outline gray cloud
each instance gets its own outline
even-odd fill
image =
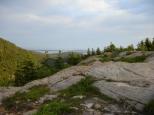
[[[108,43],[112,41],[119,45],[126,45],[132,42],[136,43],[136,42],[145,37],[153,37],[154,33],[154,17],[152,14],[154,10],[152,6],[154,4],[153,0],[147,0],[149,1],[141,0],[131,0],[127,1],[123,0],[72,0],[32,0],[12,0],[14,1],[6,0],[0,0],[0,26],[1,24],[0,32],[0,36],[12,41],[23,47],[36,49],[45,48],[56,49],[60,48],[65,49],[84,49],[88,47],[96,47],[98,46],[103,47]]]

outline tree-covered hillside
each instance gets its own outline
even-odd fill
[[[35,52],[28,51],[23,49],[19,47],[18,47],[12,43],[3,39],[4,38],[0,38],[0,85],[5,85],[10,84],[10,83],[14,78],[14,74],[17,68],[17,65],[19,65],[21,61],[22,62],[28,59],[32,60],[35,64],[39,64],[40,61],[43,57],[43,55],[34,53]]]

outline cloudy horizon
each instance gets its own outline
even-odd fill
[[[131,43],[136,44],[141,40],[147,37],[154,38],[154,7],[153,9],[154,1],[152,0],[90,0],[25,0],[0,0],[0,36],[24,48],[31,49],[80,49],[95,48],[99,47],[102,48],[106,46],[111,42],[112,42],[119,46],[119,45],[126,46]]]

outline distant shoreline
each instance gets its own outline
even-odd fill
[[[61,51],[61,53],[72,52],[84,54],[87,54],[87,50],[29,50],[31,51],[43,53],[47,52],[46,51],[50,54],[60,53],[58,52]]]

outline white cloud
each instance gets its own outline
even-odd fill
[[[76,31],[81,30],[79,31],[84,31],[88,33],[86,37],[90,37],[88,32],[91,31],[97,34],[103,35],[106,37],[112,37],[114,36],[118,38],[118,36],[129,38],[133,37],[133,36],[137,37],[146,36],[154,34],[151,30],[154,30],[153,16],[146,15],[142,13],[137,14],[119,6],[121,0],[32,0],[34,1],[28,0],[22,0],[19,5],[17,1],[12,5],[9,0],[10,5],[0,4],[0,24],[2,25],[1,30],[2,32],[7,31],[7,32],[19,31],[22,33],[29,30],[32,36],[34,31],[37,29],[44,31],[49,31],[48,29],[54,30],[56,26],[58,29],[55,31],[58,32],[62,28],[65,34],[65,30]],[[128,3],[137,4],[139,0],[136,3],[132,0]],[[132,8],[128,6],[130,5],[125,4],[127,7]],[[22,30],[23,27],[27,28]],[[67,38],[69,36],[63,36]],[[102,36],[98,36],[101,38]],[[140,6],[135,6],[138,7]]]

